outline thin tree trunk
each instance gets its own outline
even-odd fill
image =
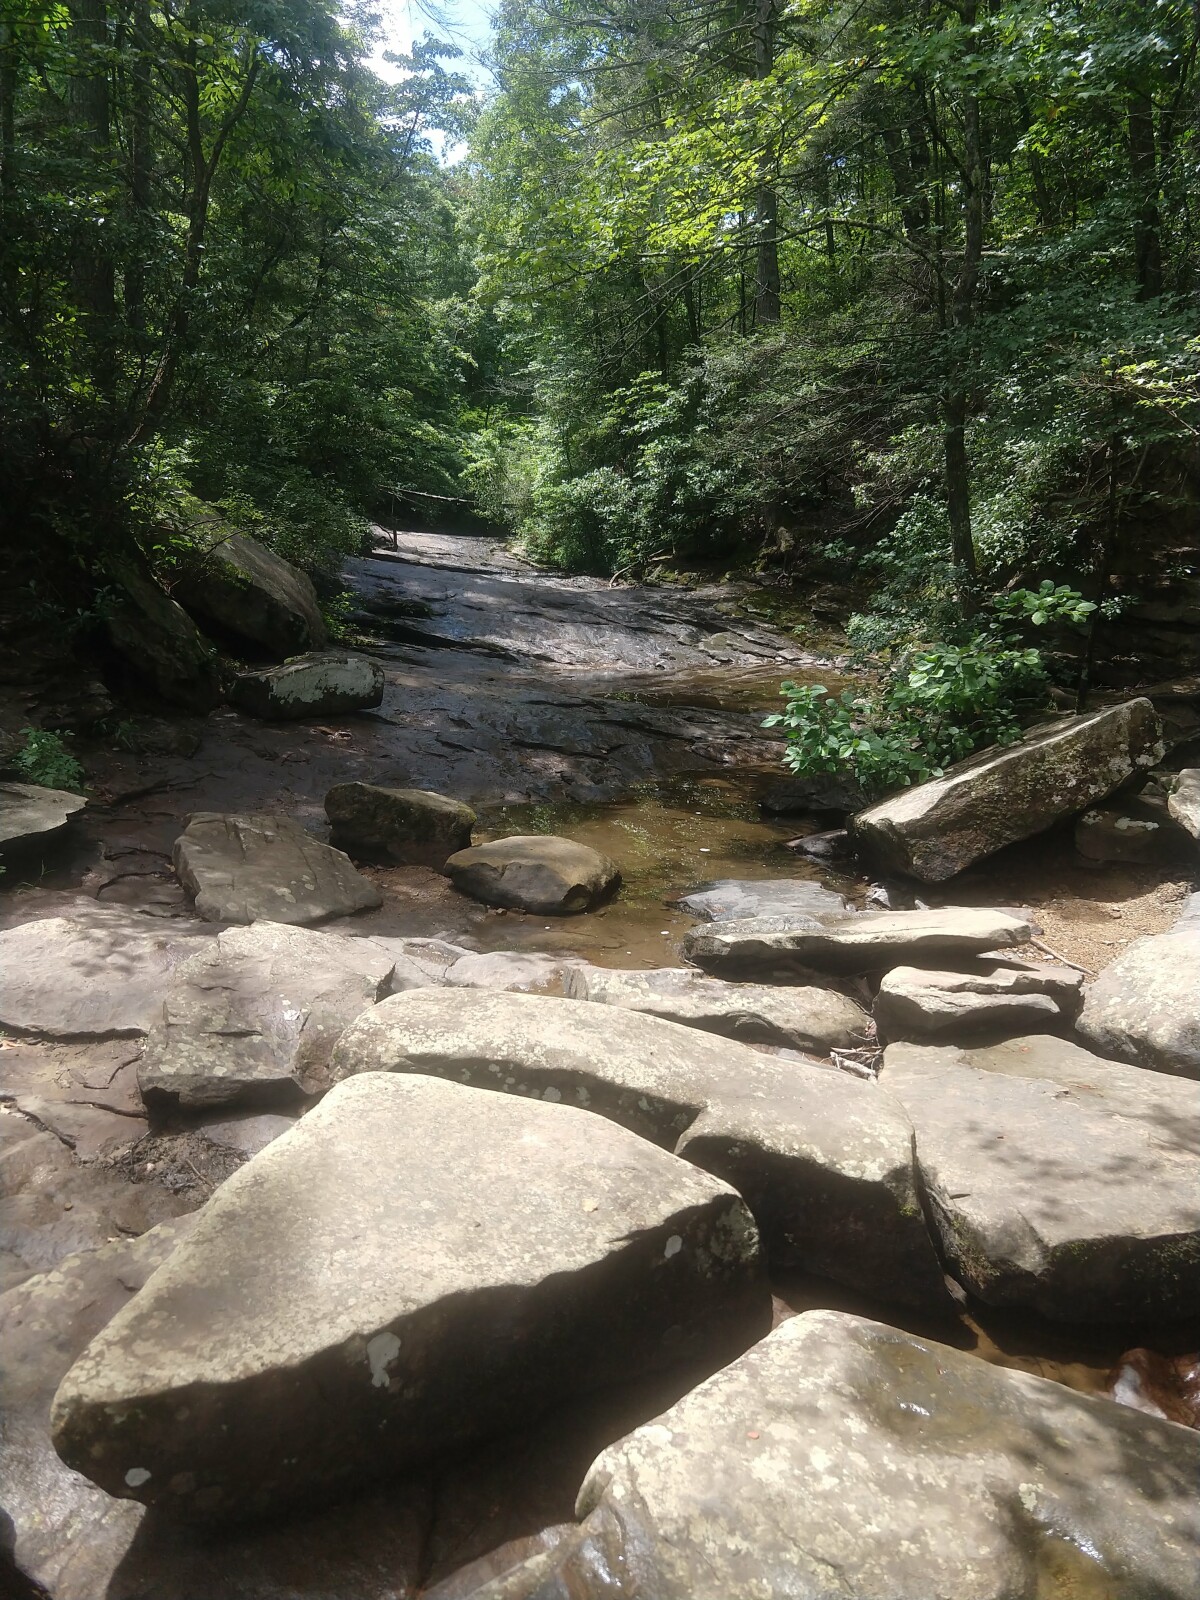
[[[778,194],[770,177],[774,159],[772,151],[763,156],[763,180],[759,186],[756,204],[758,240],[755,307],[755,322],[757,327],[778,324],[781,313],[781,298],[778,250]],[[760,81],[766,79],[773,69],[779,0],[756,0],[754,24],[755,76]]]
[[[98,187],[105,185],[110,137],[110,98],[108,70],[102,52],[108,41],[106,0],[73,0],[70,11],[76,59],[69,89],[69,104],[89,166],[88,183]],[[115,274],[104,228],[92,226],[75,265],[74,278],[76,292],[95,355],[96,375],[102,389],[111,388]]]
[[[1136,268],[1140,299],[1147,300],[1161,295],[1163,288],[1163,260],[1159,203],[1159,183],[1156,154],[1153,103],[1149,94],[1139,90],[1131,93],[1129,98],[1128,129],[1131,174],[1136,192],[1136,200],[1133,225]]]
[[[130,84],[130,166],[129,170],[130,202],[135,222],[143,222],[151,210],[151,65],[150,54],[152,39],[149,0],[133,0],[133,61]],[[141,333],[145,327],[145,276],[142,248],[138,245],[125,269],[124,288],[126,318],[131,329]]]

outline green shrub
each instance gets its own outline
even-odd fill
[[[79,790],[84,781],[84,771],[78,760],[70,753],[65,742],[70,736],[39,729],[25,728],[22,732],[23,744],[14,757],[13,764],[26,780],[34,785],[61,790]]]

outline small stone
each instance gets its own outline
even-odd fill
[[[356,782],[337,785],[325,797],[325,810],[331,824],[333,843],[354,855],[399,864],[419,864],[441,869],[449,855],[469,847],[477,815],[469,806],[448,797],[425,790],[388,788]]]
[[[292,720],[331,715],[381,705],[386,678],[379,664],[363,656],[342,652],[327,652],[300,656],[277,667],[237,674],[229,695],[235,705],[265,720]]]
[[[444,870],[456,889],[490,905],[537,913],[570,914],[589,910],[614,891],[620,881],[620,870],[613,861],[590,847],[567,838],[551,835],[512,836],[458,852],[447,859]]]

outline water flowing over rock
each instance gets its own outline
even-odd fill
[[[236,706],[264,720],[293,720],[327,716],[380,706],[386,681],[381,666],[365,657],[345,652],[327,652],[301,656],[276,667],[236,675],[229,696]]]
[[[691,1358],[727,1361],[769,1325],[770,1304],[753,1221],[733,1190],[625,1132],[565,1106],[530,1103],[427,1078],[372,1074],[341,1085],[287,1135],[270,1145],[217,1190],[190,1233],[134,1301],[119,1311],[66,1376],[54,1401],[52,1428],[59,1455],[111,1494],[139,1499],[193,1520],[235,1520],[309,1498],[439,1454],[510,1423],[562,1395]]]
[[[1039,724],[1014,745],[986,750],[950,767],[943,776],[888,797],[854,817],[853,829],[860,847],[888,868],[928,882],[943,881],[1004,846],[1032,836],[1111,793],[1134,774],[1155,766],[1162,756],[1161,730],[1150,701],[1139,698],[1089,713]]]
[[[310,578],[257,540],[224,527],[191,530],[198,538],[198,548],[185,561],[172,591],[176,600],[226,635],[233,636],[280,659],[306,651],[323,649],[329,639]]]
[[[722,880],[691,892],[677,901],[679,909],[691,915],[711,921],[742,920],[747,918],[818,914],[845,911],[846,903],[843,897],[813,881],[804,879],[761,880]]]
[[[1200,842],[1200,768],[1188,768],[1181,771],[1169,795],[1168,804],[1169,811],[1174,820],[1196,840]]]
[[[34,842],[39,842],[64,827],[72,816],[83,809],[87,803],[86,796],[26,783],[10,782],[0,784],[0,851],[20,848]]]
[[[1200,1079],[1200,922],[1186,919],[1166,933],[1139,939],[1087,985],[1078,1025],[1079,1033],[1102,1054],[1162,1073]]]
[[[238,1101],[275,1101],[323,1092],[330,1085],[329,1062],[334,1044],[349,1021],[386,994],[394,963],[372,941],[261,921],[221,933],[210,946],[180,967],[163,1002],[161,1020],[151,1029],[137,1075],[146,1100],[170,1099],[185,1107],[213,1106]]]
[[[449,855],[469,847],[476,819],[475,811],[461,802],[426,790],[394,789],[358,782],[336,785],[325,797],[325,810],[331,824],[333,844],[354,854],[398,864],[418,864],[441,868]]]
[[[1052,1594],[1191,1600],[1200,1556],[1200,1516],[1194,1490],[1200,1470],[1200,1436],[1184,1427],[1144,1417],[1030,1374],[999,1369],[957,1350],[832,1310],[798,1315],[656,1419],[604,1451],[591,1467],[577,1500],[578,1528],[555,1529],[523,1566],[466,1594],[473,1600],[721,1600],[753,1595],[822,1600],[1041,1600]]]
[[[570,914],[589,910],[614,890],[621,878],[617,864],[589,846],[555,835],[512,836],[458,852],[447,859],[444,869],[456,889],[490,905],[545,914]]]
[[[1064,1040],[1035,1035],[970,1050],[896,1043],[886,1050],[881,1082],[905,1108],[916,1129],[917,1161],[950,1271],[966,1288],[988,1304],[1026,1306],[1058,1321],[1166,1320],[1191,1315],[1200,1299],[1200,1084],[1105,1061]]]
[[[160,1013],[162,997],[176,967],[212,936],[212,930],[174,921],[168,922],[113,907],[86,906],[69,916],[39,919],[0,932],[0,1024],[19,1031],[66,1038],[146,1033]]]
[[[379,906],[382,898],[376,887],[356,871],[346,855],[315,839],[297,822],[278,816],[201,813],[192,816],[184,833],[175,842],[173,857],[175,870],[188,893],[194,896],[197,914],[206,920],[251,923],[259,920],[302,925]]]
[[[882,1037],[887,1040],[939,1040],[949,1043],[988,1032],[1014,1035],[1040,1031],[1060,1031],[1068,1028],[1080,1009],[1082,974],[1064,968],[1033,962],[1008,966],[981,966],[977,972],[944,972],[897,966],[883,976],[872,1011]]]
[[[429,1074],[494,1090],[580,1106],[681,1154],[750,1194],[773,1261],[809,1269],[879,1296],[911,1304],[942,1304],[944,1288],[918,1200],[911,1125],[899,1105],[877,1086],[802,1060],[784,1060],[641,1013],[536,995],[423,989],[388,999],[351,1023],[334,1050],[335,1075],[378,1071]]]
[[[815,973],[860,974],[901,964],[976,956],[986,951],[1024,943],[1032,934],[1031,923],[1007,912],[966,907],[947,907],[934,910],[826,913],[816,916],[768,917],[712,923],[690,931],[683,942],[684,955],[707,971],[733,978],[750,978],[770,982],[801,982]]]
[[[854,1000],[831,989],[801,986],[785,988],[750,984],[733,984],[705,977],[690,968],[669,968],[627,972],[577,962],[567,973],[567,994],[574,998],[641,1012],[745,1042],[774,1045],[826,1055],[832,1049],[849,1048],[862,1043],[870,1030],[870,1018]]]

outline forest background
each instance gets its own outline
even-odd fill
[[[1144,593],[1196,579],[1200,422],[1200,6],[1191,0],[508,0],[497,8],[485,88],[460,72],[453,46],[430,36],[376,75],[381,22],[368,5],[311,0],[0,0],[0,491],[10,589],[41,614],[85,628],[132,559],[166,574],[198,529],[219,521],[253,534],[322,578],[363,542],[368,521],[484,520],[550,565],[621,576],[754,569],[800,588],[852,579],[862,598],[852,632],[868,650],[951,636],[998,595],[1067,584],[1109,616]]]

